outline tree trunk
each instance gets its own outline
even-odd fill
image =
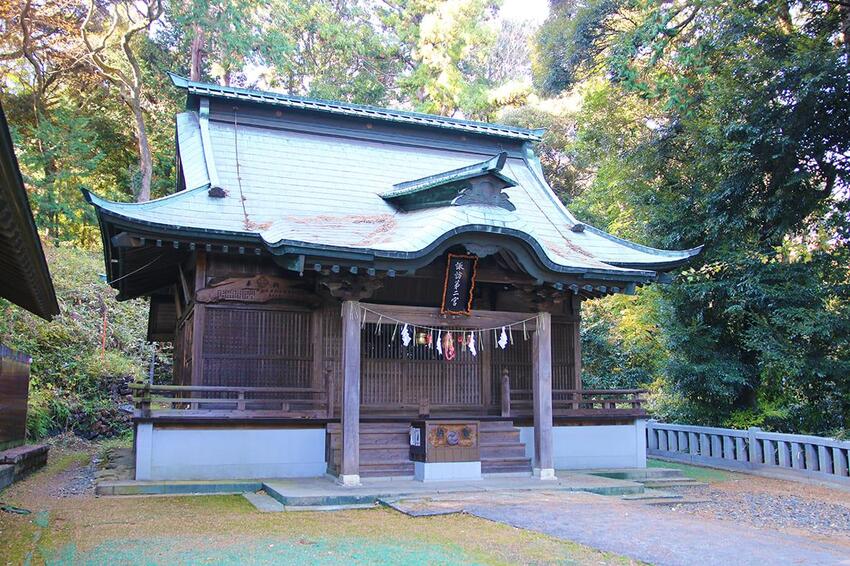
[[[134,115],[136,132],[138,143],[140,160],[141,186],[137,198],[137,202],[144,202],[150,200],[151,196],[152,166],[152,157],[144,120],[143,112],[141,106],[141,92],[131,98],[130,105]]]
[[[201,71],[203,64],[203,57],[204,37],[203,30],[199,24],[195,24],[193,27],[194,36],[191,45],[190,62],[190,80],[195,81],[201,81]]]

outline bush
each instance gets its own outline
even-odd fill
[[[143,300],[120,302],[115,300],[116,293],[100,276],[104,269],[101,252],[65,247],[44,246],[61,311],[53,321],[47,322],[0,298],[0,341],[11,348],[32,356],[27,434],[33,441],[69,429],[86,438],[118,434],[128,427],[128,415],[119,408],[127,403],[128,382],[146,374],[153,346],[145,342],[147,322],[147,302]],[[167,352],[160,347],[158,364],[168,367]],[[106,319],[105,347],[102,351],[104,335],[104,315]]]

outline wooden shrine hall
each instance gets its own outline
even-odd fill
[[[186,111],[176,116],[178,182],[174,194],[145,203],[113,203],[87,193],[100,221],[108,278],[121,300],[150,297],[149,340],[174,342],[173,384],[136,384],[136,479],[201,479],[299,477],[333,474],[344,485],[358,485],[361,477],[410,476],[423,480],[472,479],[490,474],[531,474],[550,479],[556,469],[645,465],[640,390],[584,390],[581,381],[581,303],[655,282],[699,252],[658,250],[620,239],[576,220],[548,186],[533,148],[541,131],[199,83],[172,74],[173,85],[187,93]]]

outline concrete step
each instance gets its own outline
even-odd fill
[[[685,477],[679,478],[663,478],[653,479],[635,480],[649,488],[679,488],[686,487],[691,488],[708,486],[707,483],[697,481],[693,479]]]
[[[620,497],[624,500],[646,502],[646,501],[663,500],[669,501],[672,500],[680,500],[683,496],[678,493],[653,489],[645,489],[642,493],[628,494]]]
[[[284,505],[264,492],[247,492],[242,494],[258,511],[266,513],[271,512],[283,512],[285,509]]]
[[[681,470],[673,468],[639,468],[615,469],[595,469],[585,470],[585,473],[616,479],[621,479],[635,481],[639,481],[643,479],[672,478],[679,478],[683,477]]]

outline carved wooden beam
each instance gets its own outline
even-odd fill
[[[353,274],[355,273],[348,272],[321,274],[318,278],[319,285],[326,288],[333,297],[343,300],[352,300],[354,301],[371,298],[375,291],[383,286],[383,279],[379,276],[372,277]]]

